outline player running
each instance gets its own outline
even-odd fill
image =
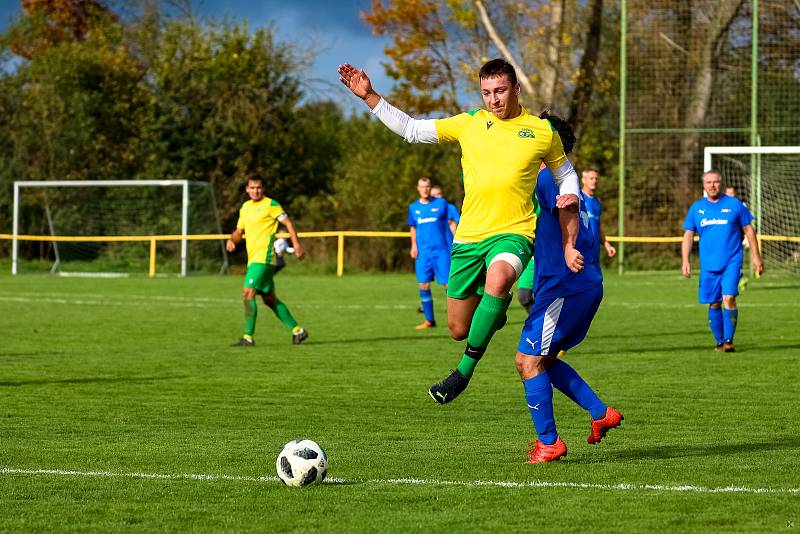
[[[255,345],[254,334],[258,309],[255,297],[260,294],[263,301],[275,314],[280,321],[291,331],[293,344],[300,344],[308,337],[308,333],[297,323],[284,303],[276,297],[274,286],[275,258],[273,243],[279,222],[285,226],[290,236],[295,256],[301,260],[305,257],[292,222],[277,201],[263,195],[264,181],[260,175],[253,175],[248,178],[246,191],[250,199],[242,205],[236,228],[226,243],[226,251],[234,252],[237,244],[246,239],[248,266],[242,294],[244,304],[245,326],[244,336],[232,346],[251,347]]]
[[[735,297],[739,294],[739,283],[743,258],[742,236],[745,236],[750,246],[753,270],[759,276],[763,271],[763,265],[755,232],[751,224],[753,217],[746,206],[737,198],[722,194],[721,184],[722,178],[719,170],[709,170],[703,174],[703,187],[707,196],[695,202],[688,210],[684,224],[684,233],[682,245],[682,274],[687,278],[691,276],[690,256],[695,232],[699,237],[700,272],[699,299],[700,304],[709,304],[708,317],[710,328],[716,342],[715,350],[721,352],[735,352],[733,341],[738,318],[738,311]]]
[[[448,231],[456,232],[456,222],[449,220],[449,208],[446,199],[431,197],[431,178],[423,177],[418,180],[417,187],[419,198],[408,206],[408,223],[410,228],[411,240],[410,256],[415,260],[415,268],[422,308],[426,319],[416,329],[421,330],[436,326],[432,296],[430,284],[434,279],[446,288],[448,282],[450,266],[450,242],[448,238]]]
[[[457,142],[461,145],[463,179],[465,191],[461,220],[454,238],[448,287],[448,324],[452,338],[468,342],[456,370],[429,389],[430,396],[441,405],[451,401],[467,387],[474,370],[494,333],[505,325],[507,309],[512,297],[508,293],[530,259],[535,217],[532,198],[540,165],[543,161],[551,169],[560,187],[559,208],[578,204],[578,176],[565,155],[559,135],[548,121],[530,114],[518,101],[520,88],[514,68],[503,59],[494,59],[483,65],[479,72],[480,89],[486,109],[477,109],[444,119],[419,120],[390,105],[373,89],[367,74],[349,64],[339,66],[340,81],[365,102],[376,116],[391,130],[410,142],[419,143]],[[583,260],[574,246],[576,225],[569,225],[565,215],[566,237],[562,255],[571,270],[580,271]]]

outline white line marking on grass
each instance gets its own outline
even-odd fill
[[[218,308],[222,305],[241,305],[241,299],[222,299],[152,296],[130,296],[126,298],[135,300],[116,300],[104,298],[101,301],[99,295],[88,295],[84,296],[72,295],[61,297],[46,296],[39,294],[32,294],[33,296],[0,296],[0,302],[39,303],[73,305],[104,306],[155,306],[162,305],[170,307],[181,307]],[[413,309],[412,305],[396,304],[373,304],[319,305],[298,303],[291,306],[294,308],[364,310],[402,310]]]
[[[503,481],[453,481],[429,479],[403,478],[381,479],[346,479],[329,477],[324,482],[330,484],[418,485],[425,486],[488,487],[496,487],[516,489],[574,489],[616,491],[645,491],[714,494],[763,494],[796,495],[800,494],[800,488],[765,488],[736,486],[710,487],[691,485],[640,484],[632,483],[605,484],[533,480],[525,482]],[[0,469],[1,475],[60,476],[95,477],[100,478],[123,478],[169,480],[226,481],[265,482],[278,482],[277,476],[242,476],[234,475],[178,473],[179,474],[134,472],[88,471],[49,469],[22,469],[5,467]]]

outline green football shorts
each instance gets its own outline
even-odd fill
[[[269,293],[274,290],[274,282],[273,278],[275,270],[273,265],[262,263],[251,263],[248,267],[245,277],[244,286],[252,288],[264,293]]]
[[[517,284],[519,289],[525,289],[532,290],[534,282],[535,274],[535,263],[533,257],[528,264],[522,274],[519,276]]]
[[[529,239],[521,235],[515,234],[500,234],[476,243],[454,243],[451,254],[451,264],[447,292],[448,297],[459,299],[464,299],[474,294],[478,294],[480,289],[485,285],[486,272],[493,261],[503,260],[509,263],[515,268],[518,278],[532,257],[533,245]]]

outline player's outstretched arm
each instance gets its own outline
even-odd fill
[[[305,254],[299,241],[296,231],[290,218],[287,216],[282,218],[279,222],[286,227],[288,233],[289,233],[292,244],[294,251],[295,256],[300,260],[304,259]]]
[[[753,228],[752,225],[749,224],[743,227],[743,231],[750,246],[753,270],[759,277],[763,272],[763,262],[760,253],[760,249],[757,237]]]
[[[376,117],[393,132],[401,136],[409,143],[438,143],[438,136],[434,119],[423,120],[415,119],[404,112],[393,106],[380,96],[372,87],[371,82],[364,71],[356,68],[349,64],[343,64],[338,67],[339,80],[357,96],[366,102]]]
[[[689,258],[693,243],[694,232],[690,230],[685,230],[682,242],[681,252],[682,254],[682,266],[681,270],[684,277],[689,278],[691,275],[691,267]]]
[[[241,228],[236,228],[231,234],[230,238],[226,242],[226,250],[229,252],[234,252],[236,249],[236,245],[243,240],[244,230]]]

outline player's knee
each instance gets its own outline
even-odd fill
[[[468,338],[469,330],[469,326],[453,321],[448,321],[448,325],[452,339],[458,341],[462,341]]]
[[[520,377],[524,380],[534,377],[543,372],[540,365],[542,358],[525,354],[517,351],[515,359],[515,366]]]
[[[716,302],[709,304],[709,308],[715,309],[719,309],[720,308],[722,303],[720,302]]]
[[[736,307],[736,301],[735,296],[731,295],[723,295],[723,303],[726,309],[732,309]]]

